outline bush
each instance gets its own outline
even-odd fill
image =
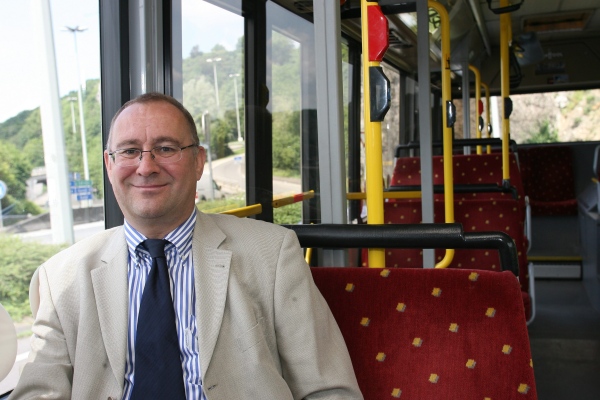
[[[298,202],[282,207],[273,209],[274,219],[274,223],[279,224],[297,224],[302,222],[302,202]]]
[[[14,321],[20,321],[22,318],[30,315],[29,296],[29,286],[31,278],[36,268],[65,247],[64,245],[47,245],[31,242],[33,243],[24,242],[18,237],[7,235],[0,235],[0,302],[8,312]]]

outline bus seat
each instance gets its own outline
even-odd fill
[[[500,154],[494,153],[492,154],[470,155],[453,155],[453,180],[455,185],[490,184],[503,185],[502,158]],[[404,157],[396,160],[390,186],[421,185],[421,174],[420,159],[416,157]],[[519,164],[514,153],[509,153],[510,184],[515,187],[519,198],[523,197],[524,191]],[[443,156],[434,156],[432,162],[433,184],[438,185],[443,185]],[[510,193],[469,193],[470,197],[484,198],[504,196],[510,197]],[[456,193],[455,197],[459,198],[464,195]]]
[[[523,293],[524,303],[527,318],[530,323],[535,313],[535,299],[531,297],[535,292],[532,287],[534,283],[530,276],[527,257],[528,240],[525,234],[525,216],[517,201],[511,198],[503,198],[488,200],[476,199],[455,201],[454,207],[455,221],[461,223],[465,232],[500,231],[505,233],[512,237],[515,243],[519,264],[519,279]],[[458,268],[490,270],[501,271],[499,256],[494,251],[474,249],[457,249],[449,268]],[[384,223],[389,224],[401,224],[420,223],[422,219],[421,202],[418,200],[390,202],[384,204]],[[390,267],[413,268],[422,268],[422,250],[408,249],[386,249],[386,266]],[[437,198],[434,202],[434,222],[440,223],[444,222],[444,202]],[[444,249],[436,250],[436,262],[441,260],[444,255]],[[366,250],[363,250],[363,266],[368,266]]]
[[[577,201],[575,193],[575,181],[573,168],[572,151],[568,146],[536,146],[527,148],[520,148],[519,157],[523,173],[522,177],[525,194],[529,197],[532,215],[577,215]]]
[[[4,307],[0,303],[0,381],[2,381],[10,372],[13,367],[17,354],[17,337],[15,327],[12,320]]]
[[[330,268],[312,267],[313,279],[327,302],[345,338],[360,387],[366,400],[400,398],[405,400],[440,399],[511,399],[528,400],[537,398],[531,354],[519,286],[512,273],[474,270]]]

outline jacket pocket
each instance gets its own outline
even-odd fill
[[[259,318],[257,324],[236,338],[237,345],[242,352],[244,352],[252,347],[256,345],[265,339],[264,335],[263,326],[263,318]]]

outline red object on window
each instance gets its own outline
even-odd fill
[[[388,47],[388,20],[382,12],[379,5],[367,6],[367,13],[369,32],[368,36],[369,44],[369,61],[381,61]]]
[[[482,100],[479,100],[478,109],[478,115],[481,115],[483,112],[484,107],[483,104]]]

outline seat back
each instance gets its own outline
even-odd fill
[[[517,201],[507,198],[492,200],[483,200],[479,199],[456,201],[454,206],[455,220],[462,224],[465,232],[500,231],[505,233],[512,237],[515,242],[519,260],[520,279],[523,286],[523,290],[528,291],[527,284],[527,242],[524,232],[524,224],[525,216]],[[486,250],[465,249],[456,251],[450,268],[468,268],[472,269],[501,270],[498,256],[495,252]],[[420,223],[422,219],[421,200],[405,201],[384,203],[384,220],[386,224],[401,224]],[[386,266],[393,267],[400,267],[417,268],[422,266],[422,251],[413,249],[386,249]],[[434,222],[444,223],[444,203],[440,201],[434,201]],[[436,261],[440,261],[444,255],[444,250],[436,250]],[[363,266],[367,266],[365,257],[363,257]]]
[[[501,186],[503,182],[502,161],[502,154],[492,153],[493,154],[470,155],[453,155],[453,185],[494,184]],[[397,158],[390,186],[412,186],[421,184],[421,172],[420,159],[416,157]],[[510,183],[514,186],[520,199],[523,197],[524,190],[518,163],[514,153],[509,153],[509,161]],[[442,156],[433,156],[432,163],[433,185],[443,185],[444,170]],[[512,193],[474,193],[456,193],[454,198],[458,199],[511,197]]]
[[[568,146],[538,146],[519,149],[519,158],[522,164],[524,192],[530,200],[532,215],[577,215],[577,202],[575,192],[575,181],[573,168],[572,151]]]
[[[360,387],[366,400],[400,398],[404,400],[441,399],[511,399],[528,400],[537,398],[528,337],[519,286],[514,276],[509,272],[473,271],[465,270],[330,268],[311,268],[314,280],[329,305],[346,341]]]

